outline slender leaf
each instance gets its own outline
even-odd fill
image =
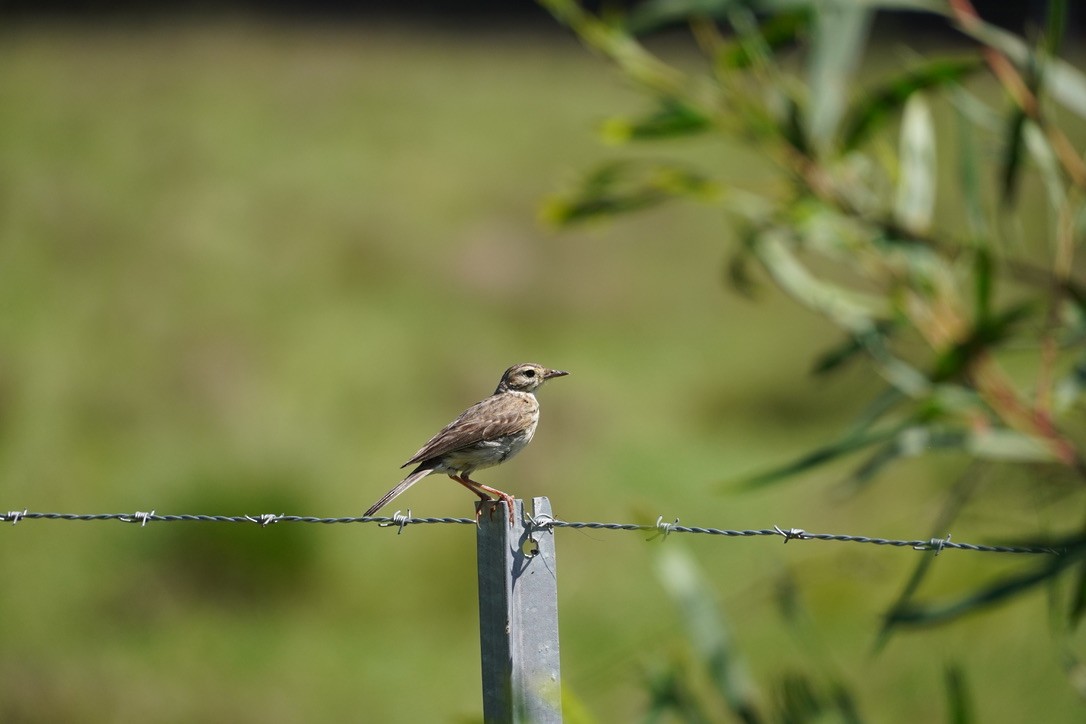
[[[1082,397],[1083,393],[1086,389],[1086,358],[1080,358],[1069,373],[1062,378],[1055,387],[1054,394],[1054,407],[1057,412],[1065,412]]]
[[[1057,55],[1062,45],[1066,29],[1067,13],[1067,8],[1064,0],[1048,0],[1046,15],[1046,26],[1043,46],[1046,54],[1050,57]]]
[[[656,560],[656,573],[663,587],[680,608],[692,646],[710,674],[716,688],[739,719],[748,722],[759,721],[755,692],[743,662],[735,646],[726,622],[714,603],[714,598],[704,576],[689,553],[677,545],[669,545],[662,548]]]
[[[672,26],[683,24],[695,17],[724,19],[729,9],[736,5],[743,4],[741,0],[650,0],[638,4],[623,18],[623,25],[627,31],[636,35],[641,35]]]
[[[722,47],[715,57],[718,67],[731,70],[741,70],[755,65],[756,59],[762,59],[773,52],[795,43],[801,34],[809,27],[811,16],[809,9],[805,8],[798,11],[777,13],[771,16],[764,22],[754,28],[749,28],[747,23],[739,21],[735,11],[729,13],[728,17],[739,36],[737,40]]]
[[[810,111],[806,130],[815,147],[820,150],[827,150],[836,134],[840,121],[846,110],[848,92],[852,82],[852,77],[864,50],[874,10],[861,4],[834,0],[812,6],[815,12],[812,30],[812,44],[808,78]]]
[[[1073,626],[1078,624],[1086,611],[1086,561],[1080,563],[1076,572],[1068,618]]]
[[[1026,114],[1020,108],[1014,107],[1007,120],[1006,135],[1004,142],[1001,177],[1001,202],[1007,206],[1013,206],[1016,201],[1018,185],[1022,163],[1023,132],[1027,119]]]
[[[1012,305],[999,313],[989,313],[985,318],[977,320],[969,336],[964,340],[942,351],[937,359],[931,376],[933,380],[940,381],[955,379],[965,372],[979,354],[999,345],[1012,336],[1017,325],[1035,312],[1035,304],[1032,300]]]
[[[987,248],[978,248],[974,258],[974,266],[975,317],[977,326],[988,325],[992,314],[991,307],[992,302],[993,272],[993,265],[991,255]]]
[[[863,144],[877,130],[904,107],[909,98],[918,91],[954,85],[983,67],[983,62],[976,58],[964,59],[936,59],[913,68],[864,94],[850,110],[844,124],[842,147],[846,150],[852,150]]]
[[[789,231],[779,227],[763,230],[753,243],[754,250],[763,265],[779,286],[806,306],[824,315],[843,329],[855,335],[866,334],[876,326],[878,319],[890,317],[887,300],[871,297],[845,289],[817,278],[809,272],[794,254],[789,243]]]
[[[968,435],[964,431],[934,426],[914,425],[903,430],[892,440],[881,446],[870,456],[848,478],[846,484],[852,493],[868,484],[889,465],[901,459],[941,450],[953,450],[965,448]]]
[[[958,480],[953,486],[931,530],[932,538],[943,535],[943,531],[947,530],[979,488],[981,480],[978,466],[973,465]],[[921,558],[890,609],[891,613],[900,609],[907,608],[929,572],[936,558],[936,552],[931,552]],[[888,641],[893,632],[887,618],[883,622],[874,645],[875,652],[882,649]]]
[[[606,123],[603,130],[604,139],[613,143],[622,143],[632,140],[655,140],[694,135],[711,128],[711,120],[697,109],[681,101],[671,98],[663,98],[657,109],[644,117],[632,119],[626,118],[614,118]]]
[[[1043,131],[1033,121],[1028,121],[1024,124],[1023,133],[1025,147],[1033,161],[1039,170],[1046,190],[1051,211],[1056,215],[1060,213],[1064,204],[1065,196],[1065,190],[1059,162],[1050,144]]]
[[[552,223],[566,226],[596,218],[616,215],[649,208],[676,197],[696,198],[700,200],[717,198],[719,191],[717,184],[694,170],[679,165],[657,164],[609,163],[603,165],[583,179],[578,190],[550,198],[541,210],[541,216]]]
[[[1044,80],[1046,88],[1051,97],[1082,118],[1086,118],[1086,75],[1070,64],[1058,58],[1047,58],[1045,62]],[[1036,67],[1038,64],[1034,56],[1034,52],[1022,38],[978,19],[957,26],[961,31],[977,40],[1002,52],[1021,67]]]
[[[895,219],[910,233],[920,235],[927,233],[930,228],[935,207],[937,173],[934,125],[930,109],[920,93],[913,93],[906,103],[902,122],[900,148],[901,170],[895,202]]]
[[[887,627],[919,627],[939,625],[1005,602],[1042,584],[1048,583],[1070,566],[1078,564],[1086,554],[1086,546],[1081,542],[1061,555],[1052,555],[1043,562],[1021,573],[1003,577],[992,583],[949,602],[924,604],[918,603],[908,604],[891,612],[887,618]]]
[[[969,122],[967,109],[973,100],[959,89],[954,94],[956,117],[958,160],[957,168],[959,184],[962,194],[970,236],[975,245],[987,254],[988,233],[981,184],[981,166],[977,146],[977,128]]]
[[[947,721],[951,724],[971,724],[974,720],[972,698],[969,693],[964,671],[960,666],[955,664],[947,666],[944,672],[944,679],[946,688],[948,711]]]
[[[894,428],[882,430],[871,430],[852,435],[825,446],[818,448],[780,466],[740,480],[739,485],[741,489],[755,489],[778,483],[799,475],[863,449],[883,442],[896,436],[903,427],[899,426]],[[730,489],[736,483],[728,483]]]

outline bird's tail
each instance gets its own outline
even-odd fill
[[[433,472],[432,467],[420,465],[399,483],[389,491],[363,514],[365,516],[371,516],[405,491],[415,483]]]

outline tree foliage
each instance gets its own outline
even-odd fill
[[[643,115],[607,122],[606,138],[631,145],[696,137],[743,143],[767,157],[775,171],[773,182],[752,183],[731,169],[690,162],[638,160],[633,152],[587,173],[579,186],[550,200],[545,214],[560,225],[626,213],[683,198],[724,208],[739,239],[730,262],[730,281],[745,294],[765,279],[803,306],[826,318],[840,330],[842,340],[813,362],[816,375],[832,374],[847,364],[868,364],[886,384],[851,429],[819,449],[744,481],[748,487],[777,484],[849,455],[864,455],[850,478],[855,487],[867,487],[888,465],[907,457],[954,449],[981,463],[1058,475],[1073,493],[1086,486],[1086,461],[1081,443],[1086,365],[1086,286],[1075,277],[1075,256],[1086,228],[1086,162],[1072,139],[1086,121],[1086,77],[1058,55],[1064,33],[1065,3],[1051,0],[1046,23],[1030,41],[984,22],[966,0],[647,0],[623,14],[595,14],[574,0],[540,0],[556,18],[617,67],[648,99]],[[1086,528],[1032,541],[1060,547],[1062,554],[947,602],[919,602],[915,593],[927,567],[921,565],[887,618],[887,630],[943,622],[1059,579],[1072,591],[1065,607],[1073,625],[1086,609]],[[916,48],[908,65],[881,74],[861,69],[875,14],[883,9],[927,13],[965,36],[948,57],[926,57]],[[705,61],[692,71],[651,51],[646,38],[663,29],[687,33]],[[943,518],[952,516],[971,487],[961,479]],[[947,678],[951,694],[961,689],[957,672]]]

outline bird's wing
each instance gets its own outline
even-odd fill
[[[427,442],[403,467],[437,457],[489,439],[493,439],[523,431],[531,424],[530,400],[504,395],[494,395],[477,403],[466,410],[455,420],[447,425]]]

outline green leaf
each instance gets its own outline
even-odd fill
[[[604,124],[603,137],[611,143],[624,143],[631,140],[654,140],[694,135],[711,128],[711,120],[697,109],[679,100],[672,98],[662,98],[656,110],[644,117],[635,119],[623,118],[614,118]]]
[[[811,372],[815,375],[823,375],[837,370],[861,352],[868,352],[873,344],[878,344],[885,349],[886,339],[899,325],[894,321],[881,320],[875,323],[873,329],[859,334],[849,336],[843,343],[821,354],[816,360]]]
[[[747,4],[739,0],[649,0],[635,6],[624,18],[623,25],[630,34],[641,35],[675,25],[684,24],[693,18],[712,18],[722,20],[726,17],[728,10],[737,5]]]
[[[953,724],[971,724],[974,720],[972,698],[969,693],[963,669],[957,664],[946,666],[944,673],[944,679],[946,688],[948,711],[947,721]]]
[[[1069,373],[1056,384],[1054,392],[1054,407],[1057,412],[1065,412],[1080,399],[1086,389],[1086,358],[1080,358]]]
[[[956,118],[958,157],[958,178],[963,197],[964,205],[971,238],[978,247],[987,246],[988,229],[981,186],[981,168],[977,146],[977,127],[968,121],[967,107],[972,104],[975,109],[975,102],[959,89],[954,94]]]
[[[937,173],[934,125],[930,109],[920,93],[914,93],[905,104],[901,130],[900,151],[901,169],[895,201],[895,220],[911,234],[922,235],[930,230],[935,207]]]
[[[915,67],[869,91],[851,108],[844,125],[842,147],[846,150],[852,150],[864,143],[877,130],[898,112],[912,95],[918,91],[957,84],[964,78],[983,67],[983,61],[976,58],[966,59],[937,59]]]
[[[714,596],[703,574],[690,554],[678,545],[669,544],[662,547],[656,559],[656,572],[660,583],[681,611],[681,619],[687,628],[688,638],[698,657],[709,673],[715,687],[738,718],[743,721],[760,721],[754,688],[740,655],[736,648],[727,624],[714,602]]]
[[[617,215],[652,207],[676,197],[683,197],[710,200],[717,199],[721,190],[717,184],[695,171],[679,165],[657,164],[638,164],[630,162],[612,162],[601,166],[582,180],[579,187],[572,192],[550,198],[541,211],[541,217],[552,223],[567,226],[597,218]]]
[[[974,257],[975,320],[977,325],[987,325],[991,317],[991,306],[993,279],[993,265],[991,255],[987,248],[979,248]]]
[[[736,41],[727,44],[717,52],[716,61],[718,67],[731,70],[741,70],[751,67],[758,58],[795,43],[810,24],[811,16],[809,9],[805,8],[798,11],[775,14],[753,29],[748,29],[746,23],[741,23],[729,12],[729,18],[739,37]]]
[[[936,381],[942,381],[955,379],[966,371],[977,355],[999,345],[1014,334],[1016,325],[1030,316],[1035,310],[1035,302],[1024,302],[1010,306],[999,314],[990,314],[983,318],[977,320],[969,336],[964,340],[942,351],[935,363],[931,378]]]
[[[862,55],[874,10],[861,4],[839,0],[828,0],[812,6],[814,13],[808,83],[809,88],[807,133],[817,150],[827,150],[836,134],[839,123],[846,109],[848,92],[852,82],[852,77]]]
[[[1049,445],[1038,439],[1006,428],[989,428],[974,431],[967,439],[967,449],[969,453],[978,458],[996,461],[1010,461],[1022,463],[1039,462],[1056,462],[1057,458]]]
[[[965,595],[945,603],[907,603],[891,611],[886,618],[887,630],[898,627],[922,627],[939,625],[1005,602],[1038,586],[1050,582],[1068,568],[1081,562],[1086,555],[1086,543],[1082,539],[1072,540],[1061,555],[1047,555],[1044,561],[1022,572],[1000,578]]]
[[[1072,592],[1072,597],[1069,615],[1069,619],[1072,625],[1077,625],[1086,611],[1086,562],[1082,562],[1078,567]]]
[[[881,446],[856,469],[845,482],[851,492],[855,492],[869,483],[889,465],[903,458],[912,457],[940,450],[962,449],[965,445],[968,435],[960,430],[937,426],[913,425],[904,429],[892,440]]]
[[[1044,132],[1033,121],[1025,121],[1022,131],[1026,149],[1039,171],[1045,186],[1051,211],[1057,217],[1062,211],[1066,194],[1059,162]]]
[[[1067,10],[1065,0],[1049,0],[1047,4],[1046,25],[1043,47],[1046,54],[1051,57],[1057,55],[1062,45],[1066,28]]]
[[[890,429],[862,431],[848,436],[828,445],[818,448],[784,464],[738,481],[738,486],[742,489],[748,490],[761,488],[799,475],[858,451],[886,441],[897,435],[905,426],[898,426]],[[729,489],[737,484],[730,482],[725,484]]]
[[[974,465],[956,481],[932,529],[932,538],[941,535],[947,530],[979,488],[980,478],[978,466]],[[891,612],[907,608],[929,572],[936,559],[936,552],[932,552],[921,557],[903,588],[890,608]],[[874,646],[875,651],[882,649],[888,641],[893,631],[888,619],[884,619]]]
[[[1086,118],[1086,76],[1072,65],[1058,58],[1044,58],[1044,79],[1045,87],[1052,98],[1082,118]],[[978,19],[958,26],[961,31],[984,44],[999,50],[1021,67],[1025,68],[1036,67],[1041,64],[1035,56],[1035,53],[1022,38],[981,20]]]
[[[793,253],[791,231],[781,227],[771,227],[761,231],[751,242],[754,251],[767,271],[782,289],[809,308],[825,316],[843,329],[854,335],[864,335],[877,326],[878,320],[890,317],[887,300],[851,291],[813,276]]]

